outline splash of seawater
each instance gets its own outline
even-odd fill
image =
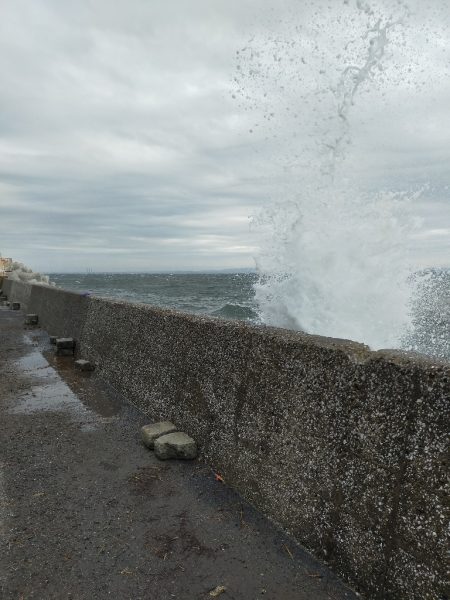
[[[376,196],[354,194],[352,189],[335,187],[331,190],[322,190],[321,194],[331,194],[323,204],[307,204],[312,197],[307,195],[295,202],[281,205],[279,209],[263,216],[262,220],[271,223],[271,239],[258,259],[259,272],[263,274],[256,286],[256,297],[262,319],[265,323],[327,336],[363,341],[373,347],[397,347],[409,323],[409,306],[411,294],[410,269],[401,240],[409,233],[411,222],[404,217],[410,201],[406,194],[381,193]]]
[[[262,236],[261,251],[257,264],[261,277],[255,288],[256,298],[263,322],[316,334],[362,341],[374,348],[401,346],[411,326],[411,301],[414,287],[411,275],[415,268],[409,256],[409,239],[417,224],[410,204],[419,193],[367,191],[348,157],[351,140],[351,117],[354,104],[363,92],[368,92],[378,76],[383,77],[391,38],[399,39],[410,11],[403,2],[396,3],[397,14],[383,18],[367,3],[358,1],[353,8],[353,16],[346,25],[345,17],[325,14],[332,21],[322,28],[325,33],[338,26],[349,29],[351,36],[340,52],[331,57],[331,52],[322,54],[322,63],[338,58],[340,65],[332,65],[338,72],[337,81],[330,81],[327,90],[315,85],[314,97],[324,108],[313,107],[317,117],[312,127],[299,127],[301,141],[296,140],[296,164],[290,163],[291,195],[286,200],[273,204],[254,220]],[[299,42],[300,52],[293,60],[294,39],[291,45],[275,34],[269,44],[255,48],[256,41],[239,53],[240,64],[249,63],[253,86],[261,78],[266,89],[263,96],[268,122],[275,114],[269,107],[267,56],[275,47],[274,60],[280,66],[287,64],[284,75],[277,75],[275,87],[282,93],[275,96],[290,114],[300,112],[299,104],[308,101],[308,92],[303,89],[297,99],[298,80],[289,88],[296,74],[291,64],[300,57],[303,64],[312,63],[311,71],[333,78],[333,68],[318,69],[312,52],[305,60],[306,50],[318,51],[320,46],[313,36]],[[246,88],[245,74],[240,66],[240,78],[236,80],[241,90]],[[294,35],[302,34],[298,27]],[[252,96],[246,91],[246,100]]]
[[[362,58],[362,65],[352,64],[344,67],[336,88],[333,92],[336,98],[337,112],[337,136],[325,146],[331,150],[330,160],[325,162],[326,173],[331,175],[333,182],[339,161],[345,159],[345,147],[351,143],[351,128],[349,119],[351,111],[360,88],[374,77],[376,70],[383,71],[383,61],[389,40],[389,32],[402,23],[402,19],[388,20],[383,23],[382,19],[378,18],[375,24],[369,27],[361,38],[367,41],[366,55]],[[357,1],[358,8],[369,15],[373,14],[369,6]]]

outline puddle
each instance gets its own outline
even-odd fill
[[[80,402],[78,398],[65,383],[57,379],[44,385],[33,386],[30,391],[26,392],[13,407],[8,410],[9,414],[31,414],[44,411],[57,412],[69,412],[78,419],[82,418],[83,423],[87,420],[90,424],[92,420],[97,420],[96,415],[87,410]]]
[[[29,335],[23,335],[23,340],[26,345],[31,346],[36,346],[39,341],[41,341],[43,336],[39,334],[39,331],[37,334]]]
[[[40,352],[35,351],[16,361],[15,366],[22,371],[33,376],[33,377],[46,378],[55,374],[55,370],[50,365]]]
[[[91,373],[82,373],[75,370],[73,357],[57,357],[49,350],[43,355],[38,349],[32,349],[27,355],[14,362],[15,368],[22,374],[26,375],[36,383],[25,393],[18,400],[8,411],[11,414],[30,414],[47,411],[68,413],[80,424],[83,431],[90,431],[100,424],[110,422],[121,409],[121,399],[115,398],[91,378]],[[24,338],[28,346],[36,346],[36,338],[25,335]],[[44,340],[39,339],[40,346]]]
[[[56,357],[53,352],[49,351],[44,353],[45,358],[49,364],[66,383],[75,394],[81,403],[94,412],[103,417],[112,417],[120,412],[122,404],[121,400],[96,381],[93,373],[89,372],[80,372],[75,370],[72,357]]]

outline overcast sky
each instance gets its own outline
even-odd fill
[[[265,206],[303,186],[320,132],[328,114],[333,118],[332,96],[326,94],[348,57],[347,41],[361,38],[362,9],[367,2],[279,0],[77,0],[1,0],[0,13],[0,251],[44,272],[100,270],[113,271],[240,268],[253,266],[259,240],[249,227],[249,218]],[[450,23],[450,4],[440,0],[424,2],[408,2],[413,14],[394,34],[385,72],[356,99],[349,163],[351,173],[367,187],[400,190],[424,188],[424,194],[414,202],[414,214],[421,220],[412,244],[420,264],[450,265],[450,43],[445,23]]]

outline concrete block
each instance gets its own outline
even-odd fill
[[[21,305],[20,304],[19,302],[12,302],[11,305],[11,309],[14,310],[20,310]]]
[[[38,323],[38,315],[36,314],[27,314],[25,320],[25,324],[28,325],[37,325]]]
[[[57,337],[56,342],[57,349],[73,349],[75,345],[75,342],[73,338],[58,338]]]
[[[75,343],[73,338],[56,338],[56,355],[61,356],[73,356]]]
[[[82,359],[80,359],[75,361],[75,367],[83,372],[92,371],[94,370],[94,367],[90,361]]]
[[[61,348],[56,350],[56,355],[59,356],[72,356],[73,358],[74,353],[74,349],[72,348]]]
[[[189,436],[185,433],[181,432],[176,432],[161,436],[155,441],[154,448],[156,456],[160,459],[164,460],[173,458],[178,459],[192,459],[196,458],[198,452],[196,442]]]
[[[172,433],[177,431],[176,427],[173,423],[169,422],[159,422],[152,424],[146,425],[141,428],[141,435],[143,443],[149,448],[153,450],[155,441],[160,437],[167,434]]]

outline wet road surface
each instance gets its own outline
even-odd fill
[[[23,314],[0,307],[0,596],[2,600],[55,599],[100,600],[113,597],[120,600],[159,599],[199,600],[211,598],[210,592],[218,586],[227,588],[220,595],[220,600],[353,600],[358,597],[342,584],[324,567],[247,504],[227,486],[217,481],[212,470],[200,462],[160,462],[139,441],[139,428],[149,420],[92,374],[75,372],[72,358],[55,358],[46,333],[38,329],[23,329]]]

